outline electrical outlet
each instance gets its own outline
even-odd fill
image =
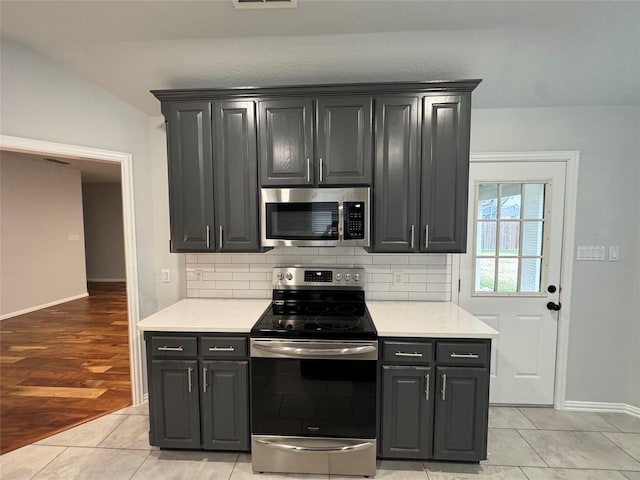
[[[195,281],[200,282],[203,280],[203,271],[201,270],[197,270],[194,272],[195,280]]]
[[[75,234],[68,234],[68,240],[73,241],[78,241],[79,239],[79,235]]]
[[[406,273],[402,272],[393,272],[393,285],[401,285],[405,283],[406,283],[407,279],[406,277]]]
[[[170,283],[171,280],[170,275],[170,270],[168,269],[162,269],[162,281],[165,283]]]

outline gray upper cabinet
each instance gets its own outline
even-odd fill
[[[418,137],[419,99],[414,96],[393,96],[376,98],[376,117],[375,122],[376,138],[373,192],[373,240],[371,250],[377,252],[411,252],[416,250],[418,230],[419,182],[419,141]]]
[[[312,131],[313,115],[313,102],[309,99],[282,99],[277,99],[259,102],[258,110],[259,114],[258,126],[259,130],[260,158],[260,178],[262,186],[289,185],[307,185],[313,183],[314,179],[311,163],[313,152],[313,135]]]
[[[255,104],[251,101],[222,101],[213,103],[214,159],[214,170],[215,216],[217,221],[214,242],[218,251],[255,251],[259,250],[258,225],[257,158],[256,145]]]
[[[258,113],[259,122],[258,126],[260,153],[260,178],[262,186],[327,185],[371,185],[372,99],[367,96],[327,97],[290,99],[282,98],[259,102]]]
[[[214,251],[215,246],[211,241],[211,231],[214,225],[213,176],[211,136],[211,103],[206,101],[190,101],[188,102],[171,102],[163,105],[163,112],[167,121],[167,128],[171,238],[171,251],[176,252],[201,251]]]
[[[420,251],[436,253],[445,252],[456,252],[461,253],[466,251],[467,203],[468,195],[470,111],[470,94],[424,97],[422,129],[421,228]]]
[[[318,184],[325,185],[371,185],[372,157],[372,99],[368,97],[328,97],[316,99],[316,121],[317,131],[316,144],[317,148],[316,165]]]

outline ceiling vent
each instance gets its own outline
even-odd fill
[[[63,165],[70,165],[70,162],[69,162],[62,160],[51,158],[43,158],[43,160],[49,162],[58,164]]]
[[[273,8],[297,8],[297,0],[232,0],[234,7],[238,9],[250,9]]]

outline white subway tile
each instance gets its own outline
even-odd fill
[[[303,256],[318,255],[318,247],[284,247],[284,256],[291,255],[298,255]]]
[[[409,264],[408,259],[409,255],[399,254],[388,254],[382,255],[378,254],[373,256],[373,264],[381,264],[394,265]]]
[[[188,279],[187,284],[187,288],[196,289],[211,289],[216,288],[216,284],[215,281],[208,281],[204,280],[199,282],[194,280],[195,281],[189,281]]]
[[[375,273],[370,276],[372,277],[370,281],[373,282],[384,282],[391,283],[393,280],[393,275],[390,273]]]
[[[218,281],[225,281],[232,280],[233,278],[233,273],[231,272],[203,272],[203,279],[205,280]]]
[[[259,272],[266,273],[269,275],[269,279],[274,266],[271,262],[267,264],[250,264],[249,266],[250,272]]]
[[[233,275],[233,280],[237,280],[262,281],[268,280],[270,277],[267,272],[235,272],[231,275]]]
[[[232,298],[232,290],[212,290],[201,289],[199,292],[199,296],[202,298]]]
[[[438,293],[416,292],[409,292],[409,300],[414,301],[448,301],[447,297],[442,293]]]
[[[189,264],[190,263],[197,263],[198,261],[198,255],[196,254],[186,254],[185,259],[185,263]]]
[[[337,261],[335,256],[317,256],[315,257],[302,257],[300,261],[301,265],[307,264],[316,265],[336,265]]]
[[[408,300],[409,292],[371,292],[371,300],[389,300],[404,301]]]
[[[250,281],[216,281],[216,288],[218,289],[233,290],[250,289]]]
[[[268,256],[277,255],[284,255],[284,247],[275,247],[264,253]]]
[[[368,266],[366,265],[371,265],[373,261],[373,257],[370,255],[366,256],[362,256],[356,255],[358,256],[353,256],[348,258],[348,262],[346,258],[342,258],[338,257],[338,262],[341,263],[349,263],[354,266],[358,265]]]
[[[369,273],[373,274],[386,273],[390,273],[391,269],[389,265],[372,265],[368,267],[366,267],[366,271]]]
[[[354,247],[321,247],[317,249],[318,251],[318,255],[343,256],[354,256]]]
[[[451,284],[449,284],[431,283],[427,285],[427,292],[450,292],[451,290]]]
[[[187,297],[190,298],[195,298],[199,297],[199,293],[198,289],[193,289],[187,288],[186,293]]]
[[[231,273],[240,272],[249,272],[249,264],[216,264],[216,272],[233,272]]]
[[[210,254],[198,254],[198,263],[210,263],[214,264],[221,263],[231,263],[231,254],[212,253]]]
[[[370,284],[366,286],[366,290],[373,292],[384,291],[389,291],[390,289],[390,284],[388,283],[370,283]]]
[[[266,263],[267,259],[264,255],[259,253],[253,254],[232,254],[232,263],[236,264],[239,263],[243,264],[262,263]]]
[[[271,281],[251,281],[249,282],[250,284],[249,289],[254,290],[259,290],[263,289],[265,290],[274,288],[273,287],[273,285]]]
[[[271,297],[271,290],[233,290],[232,293],[233,298],[254,298],[265,299]]]
[[[399,285],[395,285],[391,284],[390,291],[407,292],[423,292],[427,290],[426,284],[414,283],[404,283]]]

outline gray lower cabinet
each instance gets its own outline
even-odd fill
[[[382,368],[383,395],[382,402],[383,407],[381,430],[382,443],[381,448],[384,456],[391,457],[424,459],[430,457],[432,436],[432,416],[433,400],[429,397],[430,373],[432,368],[424,366],[407,366],[385,365]]]
[[[171,252],[254,252],[259,250],[257,162],[255,107],[254,101],[163,101],[162,108],[167,124],[171,237]]]
[[[368,96],[277,98],[261,101],[258,105],[258,130],[261,186],[303,186],[370,185],[372,166],[372,98]]]
[[[477,462],[486,459],[487,447],[490,340],[440,339],[388,339],[381,339],[381,391],[380,456],[384,458],[427,459]]]
[[[249,395],[247,337],[242,336],[226,336],[211,334],[166,334],[155,332],[146,332],[150,426],[149,438],[150,444],[162,448],[249,451]]]

